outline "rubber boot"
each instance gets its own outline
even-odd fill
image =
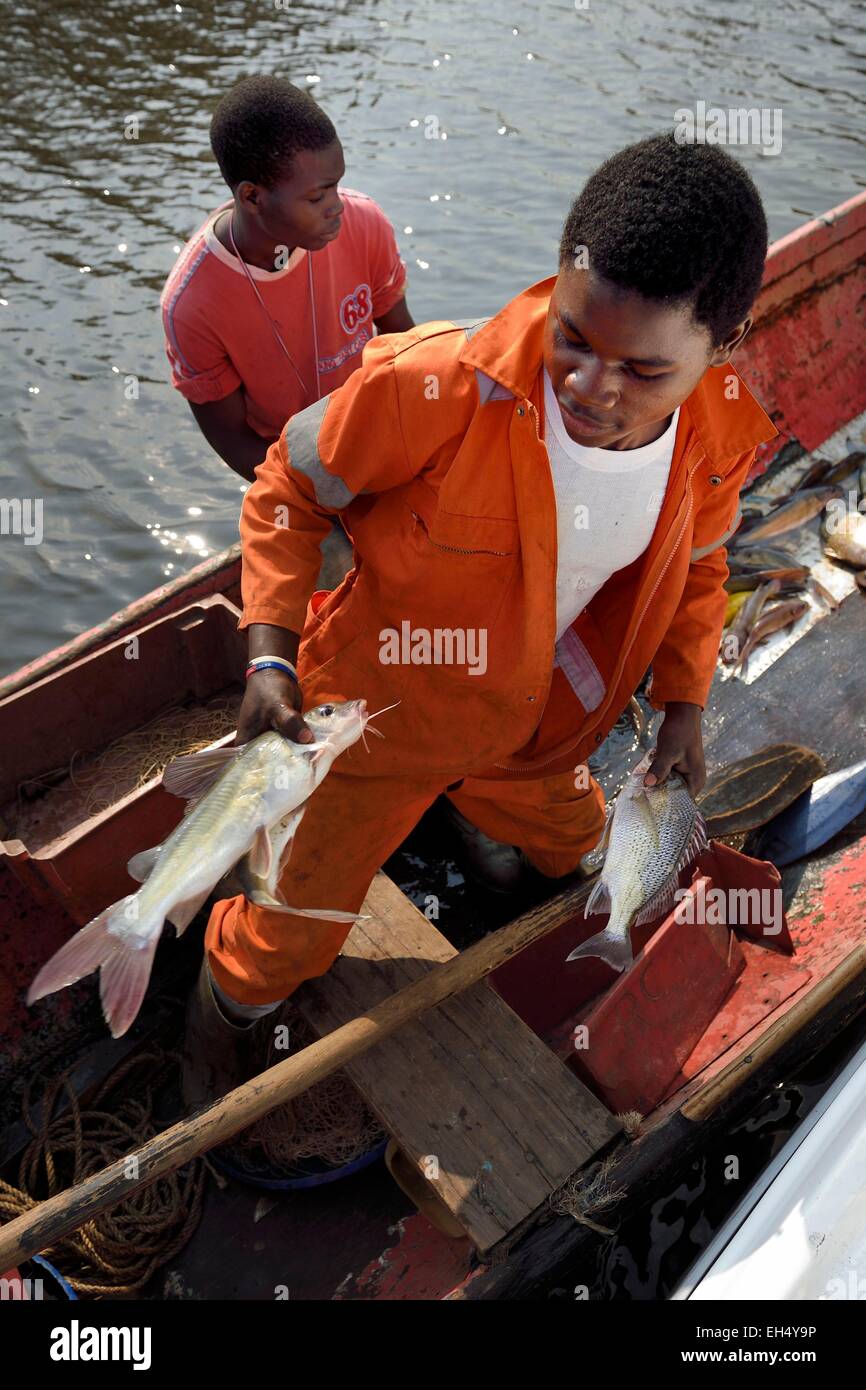
[[[462,866],[469,877],[488,890],[499,893],[512,893],[524,887],[533,874],[528,860],[520,849],[494,840],[469,822],[450,802],[446,812],[460,841]]]
[[[198,1109],[222,1097],[256,1072],[253,1051],[254,1035],[258,1032],[255,1021],[245,1025],[239,1025],[227,1019],[220,1008],[214,994],[208,962],[205,956],[187,1007],[181,1078],[183,1100],[190,1110]]]

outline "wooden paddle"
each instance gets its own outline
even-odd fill
[[[162,1176],[237,1134],[276,1107],[292,1099],[373,1046],[406,1023],[484,978],[496,967],[582,910],[593,883],[588,879],[507,924],[357,1018],[254,1077],[203,1110],[163,1131],[137,1150],[75,1186],[48,1198],[33,1210],[0,1227],[0,1273],[52,1245],[102,1211],[117,1205]]]

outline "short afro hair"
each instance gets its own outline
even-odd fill
[[[244,180],[271,189],[289,170],[294,156],[301,150],[322,150],[337,138],[335,127],[311,95],[283,79],[270,76],[253,76],[241,80],[222,97],[213,115],[210,128],[211,147],[224,178],[232,191]]]
[[[708,329],[714,346],[720,345],[749,312],[760,288],[767,249],[767,223],[757,188],[743,166],[717,145],[678,143],[673,133],[664,133],[629,146],[610,157],[593,173],[570,209],[560,245],[560,267],[573,260],[579,247],[587,247],[588,266],[605,280],[655,300],[691,303],[694,320]]]

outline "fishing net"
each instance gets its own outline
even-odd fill
[[[74,754],[69,764],[18,785],[16,835],[28,844],[47,825],[54,836],[87,818],[108,810],[123,798],[161,775],[166,765],[177,756],[201,750],[232,732],[236,727],[240,695],[217,696],[200,705],[173,708],[113,741],[98,756]]]
[[[33,1137],[20,1160],[17,1186],[0,1179],[0,1224],[36,1208],[41,1201],[81,1182],[134,1151],[160,1131],[154,1117],[154,1095],[177,1080],[178,1055],[154,1047],[127,1060],[102,1083],[88,1106],[82,1105],[65,1072],[47,1085],[43,1094],[40,1120],[35,1120],[29,1094],[25,1099],[23,1117]],[[111,1297],[141,1291],[156,1270],[185,1247],[200,1222],[206,1170],[204,1161],[197,1159],[159,1178],[43,1251],[80,1295]]]
[[[75,770],[74,760],[68,773],[74,786],[85,793],[87,813],[91,815],[108,808],[117,800],[116,789],[119,785],[136,790],[161,774],[169,762],[177,756],[201,750],[235,729],[239,703],[237,697],[218,697],[201,706],[171,710],[147,724],[123,736],[110,745],[84,769]]]
[[[603,1235],[613,1235],[612,1230],[596,1221],[595,1217],[604,1213],[626,1196],[626,1189],[614,1187],[612,1176],[615,1161],[612,1156],[601,1161],[591,1176],[581,1173],[573,1176],[548,1199],[551,1212],[558,1215],[569,1215],[576,1221]]]
[[[315,1158],[330,1167],[338,1167],[360,1158],[385,1137],[385,1132],[345,1073],[338,1071],[326,1077],[293,1101],[274,1109],[232,1141],[232,1155],[254,1159],[274,1170],[288,1170],[304,1160]],[[260,1070],[269,1067],[315,1042],[318,1036],[291,1005],[287,1003],[278,1014],[276,1023],[263,1031]],[[289,1028],[290,1049],[277,1046],[280,1025]]]

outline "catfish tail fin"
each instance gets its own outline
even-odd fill
[[[138,894],[130,894],[102,911],[58,950],[39,971],[27,994],[27,1003],[31,1004],[52,993],[76,982],[97,969],[101,970],[100,991],[104,1016],[115,1038],[127,1031],[138,1011],[148,983],[159,930],[144,934],[136,914]],[[135,937],[121,931],[124,923],[136,922]]]
[[[106,908],[80,930],[53,955],[39,971],[27,994],[27,1003],[31,1004],[53,992],[73,984],[100,967],[119,947],[120,941],[116,933],[109,933],[109,926],[119,926],[136,894],[132,894]]]

